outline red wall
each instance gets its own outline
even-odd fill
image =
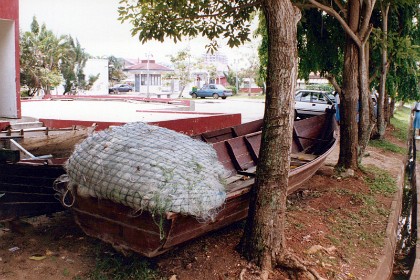
[[[15,49],[16,57],[15,55],[16,71],[16,93],[18,117],[19,119],[21,116],[20,93],[20,64],[19,59],[20,55],[19,40],[19,0],[0,0],[0,19],[6,19],[15,21]]]
[[[187,135],[195,135],[210,131],[241,124],[241,114],[220,114],[218,115],[213,115],[202,117],[183,119],[177,119],[165,121],[149,122],[147,123],[154,125],[167,128]],[[44,125],[50,128],[67,128],[76,125],[87,127],[89,127],[96,124],[96,130],[103,130],[111,126],[119,126],[124,124],[124,123],[117,122],[85,121],[73,120],[45,119],[39,119]]]

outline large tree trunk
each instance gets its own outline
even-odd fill
[[[379,93],[377,105],[377,116],[378,138],[383,139],[385,132],[386,128],[385,115],[385,104],[386,80],[388,68],[387,53],[387,49],[388,41],[387,43],[388,23],[388,15],[389,11],[390,3],[381,2],[382,26],[383,38],[382,47],[381,72],[379,88]]]
[[[249,214],[240,247],[244,255],[248,258],[256,261],[263,271],[270,271],[284,255],[286,244],[284,235],[286,202],[293,123],[294,97],[297,75],[297,23],[300,18],[300,12],[294,8],[289,0],[265,0],[263,4],[269,38],[267,76],[267,87],[266,104],[264,118],[264,126],[255,186],[252,191]]]
[[[358,154],[357,150],[358,146],[358,123],[357,125],[358,116],[359,84],[358,86],[359,76],[359,65],[359,51],[358,47],[352,39],[347,35],[344,53],[343,85],[342,90],[342,94],[340,97],[341,112],[340,139],[340,151],[338,163],[338,167],[357,169],[358,165]],[[348,24],[351,30],[356,33],[358,29],[360,10],[359,2],[356,0],[350,0],[348,6]]]

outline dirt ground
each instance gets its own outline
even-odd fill
[[[56,279],[156,279],[185,280],[214,279],[218,280],[233,279],[258,279],[258,271],[235,250],[241,238],[244,222],[238,223],[190,242],[155,259],[147,260],[134,256],[123,257],[109,246],[87,236],[75,225],[70,212],[56,214],[52,217],[40,217],[23,220],[17,223],[0,225],[0,280],[7,279],[49,280]],[[401,155],[386,152],[373,148],[369,148],[369,155],[362,161],[367,171],[358,173],[353,177],[345,178],[337,176],[332,166],[337,157],[337,152],[329,160],[306,185],[306,190],[290,195],[288,199],[287,225],[286,234],[288,248],[301,258],[311,262],[314,269],[326,279],[363,279],[373,271],[380,255],[393,194],[373,190],[368,183],[382,176],[369,165],[373,164],[395,176],[400,170],[403,159]],[[145,264],[150,273],[141,277],[139,273],[128,275],[118,274],[115,270],[122,270],[131,265],[139,263]],[[289,274],[278,269],[270,275],[270,279],[289,279]],[[397,143],[402,146],[406,143]]]

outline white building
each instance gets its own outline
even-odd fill
[[[141,60],[136,64],[127,66],[122,70],[130,76],[134,75],[134,88],[136,92],[144,93],[149,94],[162,92],[163,88],[163,81],[165,78],[165,74],[169,74],[173,72],[173,70],[165,66],[156,63],[155,60],[145,59],[146,60]]]

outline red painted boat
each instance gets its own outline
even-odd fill
[[[228,178],[227,190],[227,199],[223,209],[219,212],[214,221],[208,222],[198,221],[195,217],[169,212],[162,216],[154,216],[146,211],[136,214],[132,208],[104,199],[80,197],[76,195],[72,208],[76,221],[86,234],[111,244],[120,251],[133,251],[148,257],[154,257],[182,243],[245,218],[248,212],[250,189],[254,183],[254,179],[260,146],[262,120],[216,131],[205,133],[195,137],[204,141],[211,143],[217,152],[219,160],[233,175]],[[322,165],[336,144],[336,124],[332,116],[322,115],[312,118],[296,121],[294,128],[290,178],[288,192],[290,193],[299,189]],[[70,199],[65,196],[66,186],[64,182],[61,186],[62,199]]]

